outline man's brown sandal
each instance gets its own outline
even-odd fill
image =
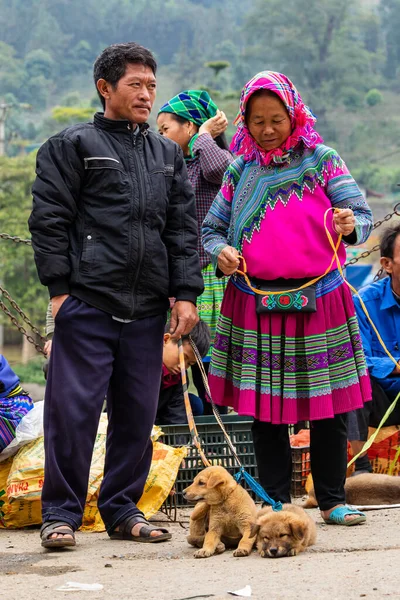
[[[46,521],[42,526],[40,531],[41,541],[42,539],[41,545],[45,548],[59,548],[76,546],[75,534],[71,526],[65,522],[57,521]],[[54,534],[57,534],[63,537],[49,537]],[[72,536],[72,538],[66,538],[65,535]]]
[[[144,543],[154,543],[164,541],[171,539],[172,535],[167,529],[150,525],[148,521],[141,515],[136,514],[128,517],[118,525],[119,531],[114,530],[110,535],[110,539],[121,540],[126,540]],[[143,525],[140,530],[139,535],[132,535],[132,529],[137,523],[142,523]],[[150,535],[154,531],[161,531],[161,535],[154,536]]]

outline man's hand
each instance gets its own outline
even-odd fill
[[[171,311],[170,324],[170,332],[172,339],[177,340],[182,336],[190,333],[199,320],[197,309],[193,303],[188,301],[176,301]]]
[[[209,119],[204,123],[200,127],[198,133],[200,135],[204,133],[208,133],[214,138],[221,134],[225,132],[228,126],[228,121],[226,116],[224,112],[218,110],[215,116]]]
[[[355,219],[353,211],[350,209],[343,209],[334,213],[333,217],[334,227],[337,233],[345,236],[350,235],[354,231],[355,225]]]
[[[64,302],[69,296],[69,294],[63,294],[65,295],[55,296],[51,299],[52,310],[52,314],[54,320],[55,319],[59,310]]]
[[[234,248],[230,246],[226,246],[221,252],[218,257],[218,266],[224,275],[229,276],[236,272],[239,266],[240,262],[238,257],[239,255],[238,251]]]

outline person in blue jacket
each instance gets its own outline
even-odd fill
[[[372,385],[373,399],[362,408],[354,412],[349,420],[348,436],[353,445],[353,451],[360,451],[368,436],[368,426],[377,427],[386,411],[400,392],[400,222],[394,226],[385,230],[382,236],[380,246],[380,263],[387,276],[360,290],[359,294],[366,307],[371,318],[390,353],[399,362],[396,366],[386,353],[364,311],[359,298],[354,296],[356,312],[358,318],[364,351]],[[384,425],[400,425],[400,401],[394,410]],[[356,471],[372,470],[366,455],[356,461]]]

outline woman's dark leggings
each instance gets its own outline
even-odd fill
[[[339,504],[345,504],[345,495],[344,488],[347,464],[347,414],[338,414],[334,418],[314,421],[310,425],[310,444],[311,468],[316,496],[320,510],[328,510]],[[292,460],[291,450],[287,425],[275,425],[255,419],[252,428],[254,447],[260,482],[263,487],[274,500],[286,503],[291,502],[290,490],[291,486]]]

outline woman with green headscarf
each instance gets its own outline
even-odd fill
[[[207,255],[201,244],[201,230],[202,224],[221,186],[224,174],[233,157],[229,150],[224,133],[228,125],[227,117],[221,112],[205,90],[187,90],[181,92],[162,106],[156,119],[159,133],[171,139],[180,145],[184,154],[190,180],[195,193],[199,236],[198,250],[200,258],[205,288],[203,295],[198,298],[198,310],[200,318],[208,324],[211,330],[213,340],[226,283],[225,279],[218,279]],[[205,414],[211,414],[211,407],[205,400],[205,392],[199,369],[197,365],[191,369],[194,383],[203,402]],[[211,349],[204,361],[204,367],[208,373]]]

